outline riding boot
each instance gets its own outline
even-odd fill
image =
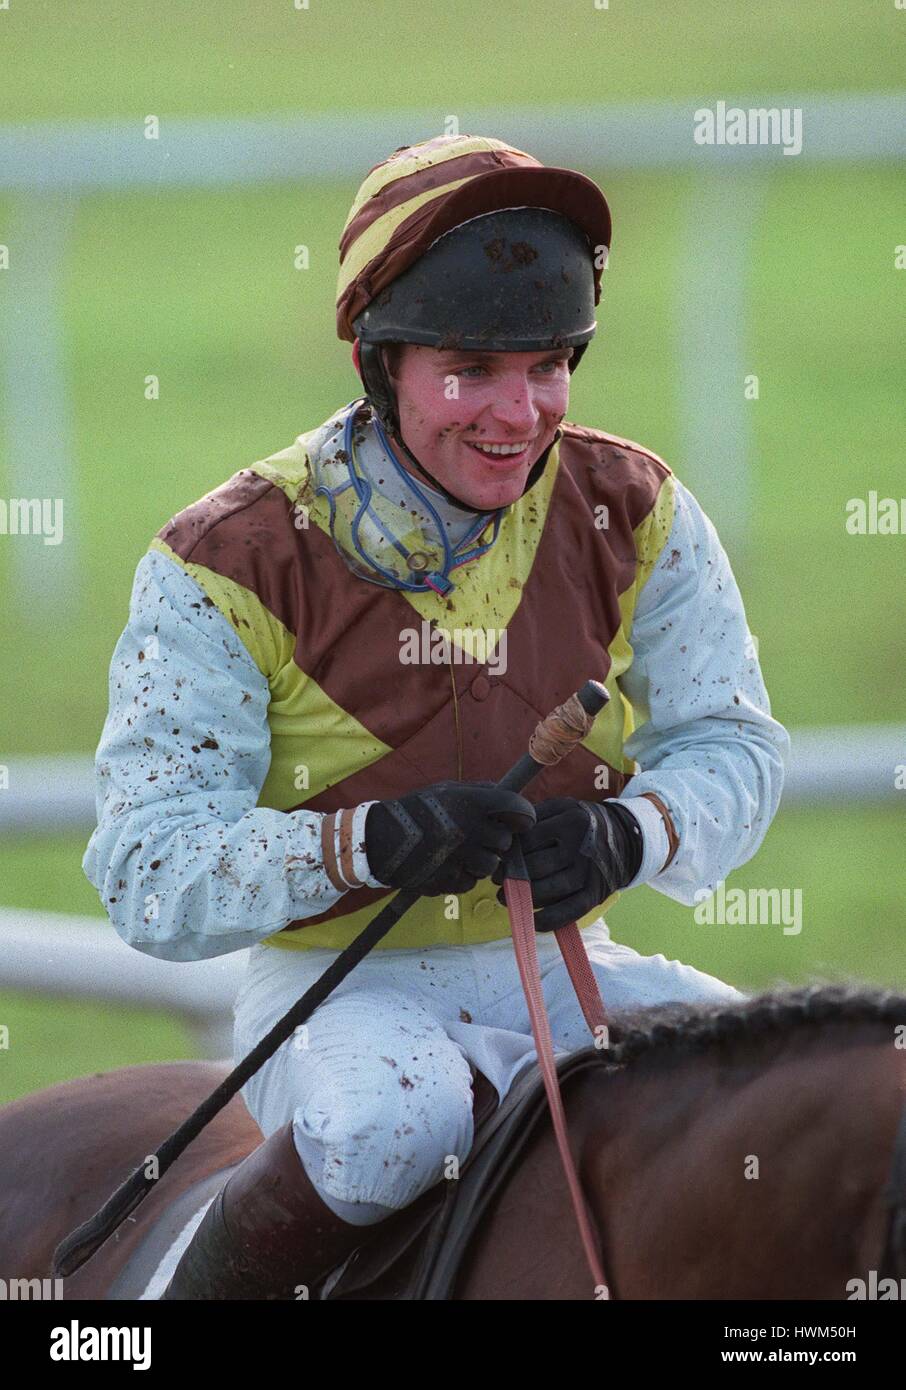
[[[313,1288],[371,1235],[373,1229],[347,1224],[323,1203],[305,1172],[293,1141],[292,1122],[288,1122],[242,1161],[211,1204],[181,1258],[162,1298],[166,1300],[291,1300],[310,1296]]]

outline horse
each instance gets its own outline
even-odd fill
[[[614,1015],[606,1048],[588,1048],[563,1075],[563,1098],[573,1152],[600,1245],[611,1298],[630,1300],[842,1300],[853,1296],[854,1280],[906,1275],[906,1052],[906,995],[854,984],[775,989],[731,1005],[667,1006]],[[47,1279],[57,1242],[96,1211],[112,1191],[227,1074],[226,1064],[190,1061],[125,1068],[57,1085],[0,1107],[0,1274],[5,1279]],[[550,1123],[538,1112],[458,1258],[444,1297],[465,1301],[589,1299],[603,1295],[591,1286]],[[137,1298],[161,1258],[161,1230],[172,1232],[263,1138],[240,1097],[235,1097],[159,1180],[147,1198],[81,1269],[64,1281],[65,1299]],[[386,1273],[377,1262],[378,1277],[355,1295],[329,1295],[373,1299],[406,1297],[406,1281]],[[362,1234],[379,1249],[395,1219]],[[433,1189],[412,1205],[430,1207],[439,1194]]]

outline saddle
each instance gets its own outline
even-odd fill
[[[480,1074],[476,1079],[476,1130],[473,1145],[458,1178],[441,1181],[399,1214],[382,1223],[373,1237],[322,1282],[319,1297],[323,1300],[393,1299],[403,1301],[439,1301],[451,1298],[462,1262],[474,1234],[521,1159],[523,1152],[549,1112],[541,1070],[536,1063],[522,1071],[501,1105],[496,1106],[496,1092]],[[578,1073],[602,1064],[602,1051],[590,1046],[558,1060],[557,1069],[561,1089]]]

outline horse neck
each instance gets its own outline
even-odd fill
[[[578,1078],[569,1098],[571,1128],[579,1143],[583,1182],[602,1237],[608,1282],[620,1298],[846,1298],[846,1283],[878,1265],[887,1221],[883,1197],[906,1085],[906,1057],[896,1049],[889,1023],[836,1024],[700,1053],[653,1051],[620,1069],[603,1068]]]

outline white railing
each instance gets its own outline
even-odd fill
[[[107,1001],[118,1006],[154,1009],[178,1015],[194,1035],[196,1047],[203,1056],[220,1059],[232,1056],[232,1008],[248,954],[246,950],[198,962],[167,962],[146,956],[122,942],[112,926],[96,918],[22,909],[0,908],[0,988],[42,995]]]
[[[790,729],[792,752],[784,788],[782,809],[807,803],[899,800],[906,804],[903,769],[906,765],[906,725],[878,724]],[[84,832],[87,837],[95,823],[95,779],[92,759],[83,755],[8,759],[8,788],[0,793],[0,834],[28,836],[52,835],[71,830]]]

